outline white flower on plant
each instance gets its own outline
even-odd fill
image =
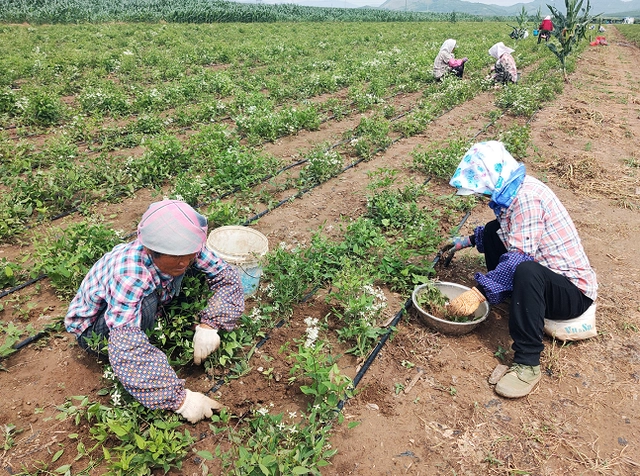
[[[269,412],[270,411],[266,408],[262,407],[258,409],[257,412],[258,413],[263,416],[267,415]]]
[[[283,431],[285,429],[286,425],[282,422],[280,422],[277,426],[277,428],[281,431]]]
[[[288,412],[289,416],[289,418],[294,419],[292,418],[296,418],[297,414],[297,412],[293,411],[295,412]]]
[[[126,56],[132,56],[135,54],[129,50],[124,50],[122,54]]]
[[[297,427],[293,426],[289,428],[289,432],[292,434],[294,434],[298,433]]]
[[[106,367],[104,372],[103,374],[103,378],[111,380],[113,380],[115,379],[115,375],[111,368],[110,367]]]
[[[116,389],[112,392],[111,397],[111,399],[114,405],[116,406],[120,406],[122,402],[121,400],[122,396],[118,390]]]
[[[259,307],[254,307],[251,311],[249,318],[250,318],[255,321],[255,320],[259,320],[262,316],[261,315],[261,311]]]
[[[306,335],[306,340],[304,346],[305,348],[309,348],[313,346],[318,337],[319,331],[317,326],[318,322],[317,318],[306,317],[303,322],[307,325],[306,331],[305,329]]]
[[[271,283],[269,283],[265,288],[264,290],[266,295],[269,297],[273,297],[273,296],[275,289],[274,285]]]
[[[15,102],[15,107],[21,111],[25,111],[29,105],[29,101],[27,97],[22,97]]]

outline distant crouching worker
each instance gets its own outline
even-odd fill
[[[504,45],[502,41],[492,46],[489,50],[489,54],[496,59],[496,63],[491,68],[491,72],[488,77],[488,79],[492,79],[498,83],[516,83],[518,79],[518,74],[515,60],[511,54],[516,51]]]
[[[456,40],[452,39],[447,39],[441,47],[439,52],[434,61],[433,74],[435,79],[439,81],[447,74],[451,73],[460,78],[463,76],[465,63],[468,61],[468,58],[455,59],[454,50],[456,47]]]
[[[543,38],[547,43],[551,33],[554,27],[550,16],[549,15],[544,18],[539,27],[539,31],[538,38],[537,42],[540,43]]]

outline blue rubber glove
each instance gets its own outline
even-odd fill
[[[471,241],[471,236],[457,236],[448,240],[447,243],[440,249],[443,253],[451,251],[456,252],[461,250],[465,248],[472,247],[473,245]]]
[[[444,266],[447,267],[451,261],[455,253],[465,248],[473,247],[474,245],[471,240],[471,236],[457,236],[448,240],[444,246],[440,250],[441,255],[446,255],[444,262]]]

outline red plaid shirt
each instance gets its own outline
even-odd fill
[[[515,267],[522,261],[533,260],[553,271],[566,277],[588,297],[595,301],[598,287],[595,272],[591,267],[575,227],[567,211],[552,190],[538,180],[527,175],[513,202],[498,218],[500,228],[497,233],[507,249],[507,255],[502,258],[497,268],[485,274],[476,273],[476,279],[483,289],[489,302],[494,304],[501,301],[506,292],[512,291],[512,280]],[[477,250],[482,251],[480,243]],[[476,238],[480,234],[476,230]]]

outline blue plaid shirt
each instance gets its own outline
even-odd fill
[[[79,336],[96,321],[102,309],[106,308],[104,316],[109,330],[109,359],[115,373],[128,391],[146,407],[176,410],[185,399],[184,380],[178,379],[163,352],[152,345],[141,328],[141,306],[143,299],[157,290],[160,304],[166,304],[179,293],[179,287],[174,277],[161,273],[139,240],[124,244],[118,245],[96,262],[84,279],[68,310],[65,320],[67,330]],[[210,288],[214,293],[200,316],[200,321],[216,329],[232,330],[244,310],[244,297],[240,278],[236,270],[206,248],[197,254],[192,266],[206,275]]]

